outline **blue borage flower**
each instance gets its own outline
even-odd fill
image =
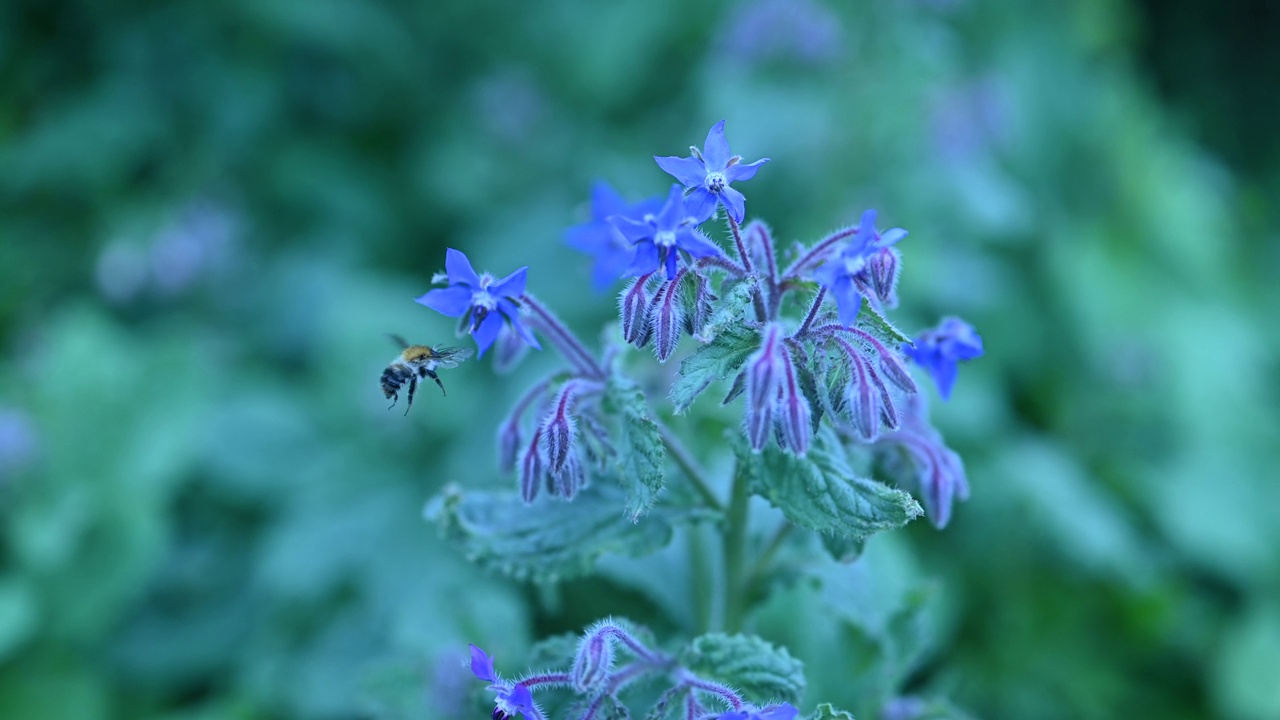
[[[492,658],[472,643],[470,649],[471,657],[470,662],[471,670],[476,677],[490,683],[488,689],[496,693],[494,710],[492,714],[492,720],[508,720],[519,715],[528,720],[542,717],[540,712],[535,707],[531,691],[523,684],[502,681],[495,672]]]
[[[928,372],[933,379],[943,400],[948,400],[958,373],[958,362],[978,358],[984,353],[982,339],[968,323],[956,317],[947,317],[935,328],[924,331],[915,338],[914,346],[904,346],[904,352],[917,364]]]
[[[680,181],[687,189],[690,213],[701,223],[713,216],[718,203],[723,204],[733,221],[741,224],[745,211],[745,197],[729,183],[751,179],[762,164],[768,162],[768,157],[744,165],[741,156],[732,155],[724,131],[725,121],[721,120],[710,129],[701,152],[695,147],[690,147],[692,157],[653,157],[660,168]]]
[[[863,213],[857,232],[837,255],[814,272],[814,278],[835,297],[841,324],[851,327],[855,323],[863,294],[867,294],[880,304],[895,305],[894,287],[896,283],[898,263],[896,253],[891,247],[908,234],[904,229],[896,228],[880,233],[875,229],[876,210],[870,209]]]
[[[591,221],[569,229],[566,234],[566,241],[572,248],[592,256],[595,261],[593,269],[593,285],[597,291],[603,291],[620,278],[631,263],[636,249],[608,218],[616,217],[643,223],[645,217],[657,213],[664,205],[661,197],[650,198],[633,204],[626,201],[606,182],[600,181],[593,185],[591,196]]]
[[[446,255],[446,268],[448,287],[434,289],[415,299],[419,303],[447,316],[462,318],[461,330],[472,334],[478,348],[478,356],[482,356],[504,330],[515,332],[522,341],[535,348],[540,348],[538,341],[520,319],[519,303],[526,286],[527,267],[523,267],[498,281],[490,273],[477,274],[465,254],[450,247]]]
[[[623,277],[644,276],[652,273],[664,266],[667,279],[673,279],[677,273],[679,249],[696,258],[720,255],[721,249],[704,235],[695,229],[697,222],[688,210],[679,185],[672,185],[665,202],[656,215],[650,214],[639,220],[617,214],[609,219],[614,225],[634,246],[634,255],[630,264],[623,272]]]

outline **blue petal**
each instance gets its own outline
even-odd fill
[[[656,219],[656,228],[661,231],[668,231],[676,229],[686,217],[686,210],[683,190],[679,184],[673,184],[663,206]]]
[[[635,254],[628,268],[622,273],[622,277],[628,277],[646,275],[655,271],[659,265],[659,257],[656,245],[651,242],[641,242],[636,245]]]
[[[523,685],[516,684],[506,695],[506,700],[523,713],[528,714],[533,714],[533,700],[532,695],[528,688]]]
[[[470,664],[471,670],[477,678],[490,682],[496,682],[497,679],[494,670],[492,658],[485,653],[484,651],[471,643],[470,648],[471,659]]]
[[[887,231],[880,236],[880,241],[877,246],[884,248],[891,247],[909,234],[904,229],[898,228],[894,228]]]
[[[724,170],[731,155],[729,145],[725,137],[724,130],[725,121],[722,120],[714,125],[707,134],[703,149],[703,159],[705,163],[705,167],[708,172],[720,171]]]
[[[629,208],[625,200],[608,183],[601,180],[593,184],[591,194],[591,200],[592,216],[594,220],[601,221],[612,215],[628,213]]]
[[[499,299],[498,304],[499,311],[504,315],[510,326],[528,344],[537,349],[541,349],[540,345],[530,329],[522,322],[518,306],[513,302],[507,299]]]
[[[693,217],[699,225],[712,217],[718,205],[718,196],[701,187],[694,190],[685,200],[685,211],[689,217]]]
[[[594,255],[602,251],[610,243],[617,232],[616,228],[610,222],[596,221],[572,227],[567,230],[565,234],[566,243],[573,249],[589,254]]]
[[[628,216],[610,216],[609,220],[612,224],[623,236],[626,240],[633,243],[653,238],[654,234],[654,227],[651,223],[634,220]]]
[[[458,250],[449,247],[446,252],[446,270],[450,283],[468,285],[474,288],[479,288],[480,280],[465,254]]]
[[[524,294],[526,286],[527,276],[527,265],[517,270],[508,276],[490,286],[489,290],[491,295],[498,298],[517,297]]]
[[[697,187],[703,184],[706,177],[707,171],[703,161],[693,158],[670,156],[654,156],[655,161],[661,169],[674,177],[681,183],[687,187]]]
[[[464,314],[471,306],[472,292],[470,288],[460,285],[454,285],[448,288],[434,289],[414,300],[419,303],[449,317],[458,317]]]
[[[846,327],[854,327],[861,305],[861,295],[852,281],[848,276],[842,276],[837,278],[829,289],[836,300],[840,324]]]
[[[786,702],[758,713],[759,720],[793,720],[798,713],[798,709]]]
[[[504,325],[502,313],[491,311],[472,334],[478,348],[477,357],[482,357],[487,349],[493,344]]]
[[[707,237],[698,232],[686,228],[677,233],[677,246],[691,255],[698,258],[718,255],[722,254],[721,249]]]
[[[720,195],[728,213],[733,219],[739,223],[743,221],[745,210],[745,197],[738,191],[732,187],[726,186]]]
[[[877,213],[874,209],[868,209],[862,214],[857,237],[865,244],[869,244],[876,236],[875,222]]]
[[[630,264],[633,253],[630,247],[619,247],[614,251],[598,255],[592,272],[593,286],[598,291],[603,291],[612,285],[623,276],[624,271]]]
[[[958,366],[955,361],[937,355],[927,367],[938,388],[939,394],[944,401],[948,400],[957,377]]]
[[[749,180],[754,176],[761,165],[769,161],[769,158],[763,158],[750,164],[738,163],[726,169],[725,174],[727,181],[732,182]]]
[[[668,248],[666,251],[666,278],[669,280],[674,278],[677,272],[678,258],[678,252],[673,248]]]

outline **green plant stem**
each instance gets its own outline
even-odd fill
[[[724,505],[715,495],[705,477],[690,453],[673,433],[663,423],[657,423],[665,446],[671,458],[686,476],[709,508],[720,512],[724,512]]]
[[[694,525],[687,528],[691,579],[691,599],[694,612],[695,629],[697,634],[705,634],[711,630],[711,620],[714,596],[713,577],[708,555],[705,528],[699,525]]]
[[[782,546],[794,527],[791,523],[784,521],[766,547],[758,557],[747,580],[747,589],[751,596],[755,596],[757,590],[775,555]]]
[[[744,618],[747,589],[744,584],[748,515],[750,495],[747,474],[735,468],[729,507],[727,513],[727,527],[724,538],[724,630],[730,634],[740,632]]]

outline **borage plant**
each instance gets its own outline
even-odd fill
[[[927,409],[908,362],[929,373],[945,399],[955,380],[957,362],[981,356],[981,339],[965,322],[952,317],[911,340],[884,317],[896,305],[902,229],[877,230],[875,210],[865,211],[859,223],[781,255],[767,226],[757,220],[743,225],[746,199],[734,185],[751,179],[764,163],[731,155],[721,121],[688,157],[656,157],[659,167],[679,181],[662,197],[631,204],[601,184],[592,197],[592,221],[569,231],[569,243],[594,257],[596,287],[626,278],[618,299],[620,321],[597,354],[526,289],[525,267],[502,279],[476,272],[462,251],[448,250],[445,272],[418,302],[461,321],[460,331],[473,335],[481,353],[496,345],[499,365],[512,364],[526,346],[538,347],[534,331],[562,354],[567,366],[527,388],[497,432],[498,467],[517,479],[512,492],[467,490],[451,485],[428,505],[427,515],[470,559],[492,569],[545,585],[590,572],[607,552],[637,557],[656,553],[681,533],[689,539],[689,601],[696,608],[686,636],[656,642],[644,628],[623,620],[603,619],[572,643],[553,638],[533,652],[550,669],[503,680],[489,655],[472,645],[470,670],[488,686],[493,718],[621,718],[639,710],[647,718],[787,720],[797,716],[805,685],[803,667],[785,650],[744,632],[784,543],[849,562],[871,534],[903,525],[924,513],[941,529],[968,488],[962,464],[929,423]],[[677,426],[704,435],[724,415],[705,403],[686,421],[697,398],[722,379],[729,386],[721,404],[741,406],[741,421],[697,457]],[[625,346],[651,347],[659,365],[677,356],[683,335],[693,339],[670,388],[646,393],[665,377],[655,365],[637,361]],[[753,495],[780,511],[771,535],[757,538],[748,525]],[[727,225],[728,252],[702,230],[703,224],[722,213]],[[700,541],[709,526],[721,536],[718,558]],[[824,703],[812,717],[850,717]],[[730,468],[723,478],[708,477],[705,466]]]

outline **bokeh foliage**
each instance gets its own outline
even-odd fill
[[[580,220],[589,181],[604,176],[632,196],[659,193],[667,181],[648,156],[679,153],[721,118],[741,153],[774,158],[748,189],[748,215],[767,219],[780,239],[809,238],[876,206],[886,226],[905,226],[902,327],[911,331],[957,311],[983,332],[988,357],[964,370],[954,401],[933,408],[949,441],[966,460],[974,495],[941,534],[922,523],[872,540],[859,564],[826,568],[770,586],[753,629],[806,662],[806,709],[823,700],[870,717],[898,691],[946,697],[979,716],[1033,718],[1271,718],[1280,715],[1280,463],[1278,214],[1263,198],[1280,183],[1274,144],[1251,155],[1228,143],[1223,158],[1197,144],[1198,117],[1214,138],[1232,137],[1229,104],[1160,103],[1156,88],[1194,94],[1163,31],[1196,35],[1196,28],[1117,3],[887,2],[543,3],[237,0],[219,4],[13,0],[0,5],[0,701],[0,717],[34,718],[457,717],[472,687],[459,663],[468,641],[484,645],[512,672],[532,641],[617,613],[648,624],[658,635],[686,632],[696,611],[651,580],[655,568],[695,573],[674,550],[645,561],[606,562],[604,577],[537,589],[492,576],[447,549],[421,515],[425,499],[452,480],[469,489],[509,488],[493,462],[494,429],[524,383],[552,365],[536,354],[516,374],[495,380],[486,364],[469,362],[446,376],[447,399],[425,390],[409,417],[385,411],[374,380],[394,351],[381,333],[451,342],[451,324],[413,304],[451,245],[497,273],[530,264],[530,287],[590,338],[614,312],[609,296],[590,302],[587,265],[560,244],[561,229]],[[805,613],[836,614],[846,629],[837,637],[811,634]],[[1220,79],[1229,88],[1257,88],[1249,76]],[[708,423],[704,445],[720,444],[722,427]]]

